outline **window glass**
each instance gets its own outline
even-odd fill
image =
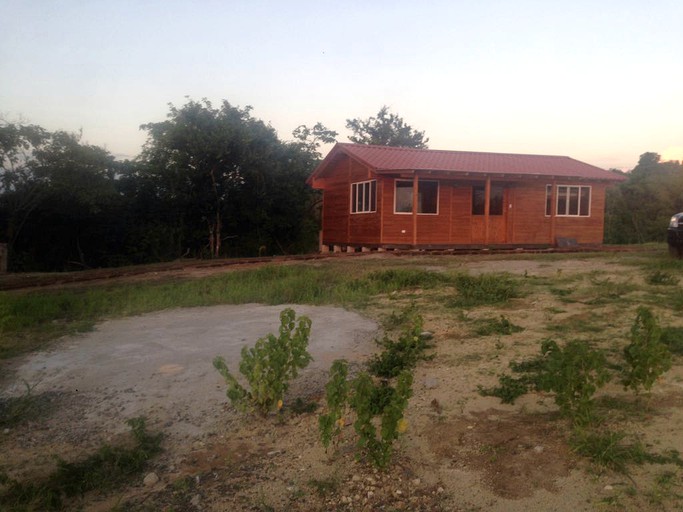
[[[504,191],[503,186],[491,186],[489,205],[489,215],[503,215],[503,205]],[[485,215],[485,186],[482,185],[472,187],[472,215]]]
[[[559,216],[590,216],[590,202],[591,188],[588,186],[557,186],[557,207],[556,214]],[[550,185],[546,188],[546,215],[548,215],[548,196],[551,191]]]
[[[485,215],[485,186],[474,186],[472,189],[472,215]]]
[[[438,181],[418,181],[418,213],[427,214],[438,214]]]
[[[584,216],[589,216],[590,212],[590,194],[591,190],[590,187],[581,187],[580,208],[579,215]]]
[[[503,215],[503,188],[500,186],[491,186],[490,196],[489,213],[491,215],[497,215],[495,216]]]
[[[351,213],[368,213],[376,211],[376,180],[351,184]]]
[[[412,213],[413,188],[412,181],[403,181],[397,180],[395,183],[395,213]]]
[[[559,186],[557,189],[557,215],[567,215],[567,196],[568,194],[566,186]]]
[[[578,199],[579,199],[579,187],[569,187],[569,196],[568,215],[578,215],[579,211]]]

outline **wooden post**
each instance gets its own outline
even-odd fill
[[[485,231],[484,244],[488,246],[489,240],[489,233],[490,205],[491,185],[491,181],[490,176],[487,176],[485,187]]]
[[[417,246],[417,221],[418,199],[418,177],[416,171],[413,178],[413,199],[412,204],[413,226],[413,246]]]
[[[556,182],[557,181],[553,180],[551,186],[551,202],[550,225],[550,246],[556,246],[556,221],[557,199],[557,187]]]

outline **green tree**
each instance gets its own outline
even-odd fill
[[[683,211],[683,165],[678,162],[661,162],[660,155],[649,152],[641,155],[638,164],[627,174],[628,180],[608,190],[606,209],[605,240],[609,243],[639,243],[665,240],[668,222],[672,214]]]
[[[251,107],[239,108],[224,100],[218,109],[207,100],[198,101],[190,100],[180,108],[171,105],[167,121],[142,125],[148,133],[148,140],[138,161],[138,174],[144,186],[137,189],[139,193],[155,199],[152,204],[160,205],[162,212],[168,213],[168,231],[183,254],[207,255],[246,255],[282,253],[309,249],[317,229],[313,224],[315,218],[310,211],[315,196],[305,182],[318,158],[316,137],[323,142],[330,132],[319,124],[311,130],[300,127],[298,141],[286,143],[280,140],[272,127],[251,116]],[[152,226],[152,216],[144,215]]]
[[[295,129],[292,133],[295,139],[295,143],[300,145],[301,149],[318,159],[322,158],[319,148],[323,144],[334,144],[339,133],[325,127],[322,123],[318,122],[312,128],[305,125],[301,125]]]
[[[81,143],[79,135],[59,131],[51,133],[37,126],[5,125],[2,130],[2,177],[0,193],[0,225],[9,244],[10,268],[14,270],[62,270],[72,265],[80,268],[108,264],[110,255],[119,252],[120,247],[118,233],[123,233],[121,197],[117,190],[117,177],[120,166],[107,151],[99,147]]]
[[[390,113],[387,106],[383,106],[378,112],[376,117],[371,117],[365,120],[358,118],[346,120],[346,128],[351,130],[354,134],[348,137],[353,143],[392,146],[426,149],[429,139],[424,136],[425,132],[415,130],[409,125],[397,114]]]

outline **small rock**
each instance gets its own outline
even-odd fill
[[[402,491],[401,490],[397,490],[396,489],[395,494],[399,496],[402,495]]]
[[[281,451],[279,450],[275,450],[267,453],[268,456],[273,456],[281,453]]]
[[[439,384],[439,380],[437,378],[428,376],[424,380],[424,387],[428,389],[433,389],[437,388]]]
[[[613,490],[613,486],[609,485],[605,485],[603,489],[603,490],[607,491],[611,491]]]
[[[10,429],[9,428],[5,428],[3,431],[4,434],[8,434],[10,433]]]
[[[201,497],[199,494],[195,494],[197,495],[194,495],[190,502],[193,507],[199,508]]]
[[[357,482],[361,480],[361,477],[359,475],[355,474],[354,474],[352,478],[353,483],[354,482]]]
[[[444,492],[444,491],[443,487],[438,487],[436,492],[438,493],[436,494],[440,494]]]
[[[534,452],[539,454],[544,452],[544,446],[540,445],[538,445],[533,448]]]
[[[352,499],[351,498],[346,496],[342,496],[341,501],[343,504],[347,504],[352,503]]]
[[[414,479],[413,478],[412,483],[413,485],[418,486],[421,484],[421,480],[418,478]]]
[[[368,499],[372,498],[374,496],[374,492],[372,491],[368,491],[367,496]]]
[[[154,472],[150,472],[144,477],[143,484],[146,486],[152,486],[159,482],[159,478],[157,474]]]
[[[420,338],[423,340],[429,340],[433,338],[434,334],[433,332],[428,331],[424,331],[420,333]]]

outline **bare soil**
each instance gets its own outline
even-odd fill
[[[209,365],[214,355],[227,353],[214,346],[192,352],[168,341],[174,324],[180,333],[194,322],[206,326],[206,310],[180,310],[105,323],[92,333],[64,339],[47,351],[8,362],[11,377],[0,383],[4,393],[20,393],[21,379],[41,378],[36,390],[46,406],[40,418],[0,434],[0,468],[16,478],[46,474],[54,467],[53,454],[71,460],[90,452],[102,442],[117,443],[127,435],[124,420],[143,413],[150,421],[150,429],[165,432],[164,451],[149,467],[160,479],[153,485],[144,485],[142,477],[127,488],[112,494],[93,493],[72,504],[84,510],[252,511],[367,510],[520,511],[679,510],[683,507],[681,469],[670,465],[635,466],[626,475],[596,467],[569,449],[569,426],[559,415],[551,396],[528,394],[512,405],[502,405],[497,398],[481,396],[476,388],[493,386],[511,361],[537,354],[540,340],[573,328],[579,337],[597,337],[602,346],[618,350],[630,329],[621,303],[595,304],[587,276],[616,283],[643,282],[633,269],[607,258],[578,257],[553,260],[418,258],[413,263],[435,271],[504,272],[530,279],[557,279],[586,300],[567,302],[541,287],[501,308],[485,307],[462,312],[431,305],[430,291],[382,298],[362,316],[333,308],[293,307],[313,317],[314,329],[335,316],[341,322],[318,330],[332,335],[325,343],[310,342],[318,364],[306,370],[290,389],[283,412],[264,418],[239,414],[228,404],[220,377]],[[378,336],[378,321],[414,301],[425,318],[425,327],[434,333],[434,358],[419,364],[415,372],[414,393],[407,410],[408,430],[398,441],[392,467],[382,473],[356,457],[354,428],[348,423],[338,445],[326,452],[318,440],[317,412],[295,412],[296,399],[323,404],[325,373],[332,359],[344,354],[357,370],[375,348],[372,340]],[[634,398],[614,383],[600,393],[621,398],[625,410],[613,409],[614,420],[656,453],[671,449],[682,451],[683,364],[676,358],[673,368],[660,379],[650,397]],[[276,329],[278,306],[265,311],[251,305],[221,309],[220,313],[235,322],[248,313],[264,319],[236,341],[251,344],[256,338]],[[471,320],[504,315],[525,330],[509,336],[473,336]],[[230,325],[228,319],[214,330],[184,332],[196,348],[210,338],[229,337]],[[581,331],[583,323],[593,318],[615,318],[603,332]],[[656,312],[667,326],[683,324],[663,307]],[[123,334],[116,343],[106,335]]]

